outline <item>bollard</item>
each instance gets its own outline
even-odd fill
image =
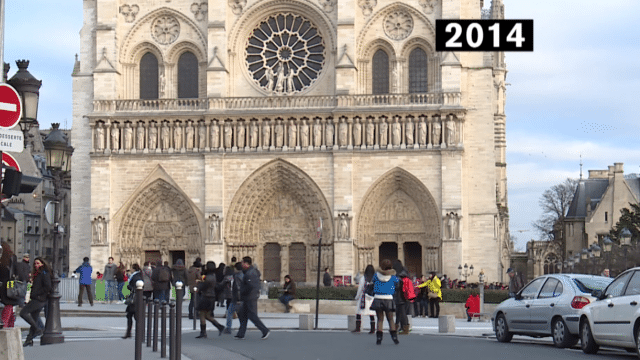
[[[181,360],[181,335],[182,313],[182,308],[184,292],[183,283],[179,280],[176,284],[176,342],[175,340],[176,348],[175,354],[176,356],[176,360]]]
[[[198,291],[197,287],[194,287],[192,293],[194,305],[193,314],[193,330],[196,330],[197,322],[197,320],[198,316],[196,316],[197,310],[196,311],[198,304],[197,305],[198,299],[198,295],[197,291]]]
[[[152,315],[153,317],[152,309],[153,299],[149,298],[147,300],[147,314],[148,312],[147,321],[147,341],[146,345],[147,347],[151,347],[152,332]]]
[[[153,331],[153,338],[152,342],[153,346],[153,352],[157,352],[158,350],[158,331],[159,325],[158,321],[159,315],[159,303],[160,303],[159,299],[155,299],[154,302],[154,310]]]
[[[145,316],[144,311],[145,307],[143,295],[143,290],[144,282],[141,280],[136,281],[135,307],[136,305],[136,322],[135,345],[135,360],[142,360],[142,343],[144,339],[144,331],[145,329],[144,324]]]
[[[175,303],[171,302],[169,303],[170,309],[169,315],[170,323],[169,328],[170,332],[169,337],[169,352],[170,360],[175,360],[175,307]]]
[[[161,358],[166,358],[166,308],[167,302],[163,300],[161,306]]]

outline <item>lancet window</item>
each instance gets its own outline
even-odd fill
[[[180,57],[178,61],[178,98],[198,98],[198,61],[195,55],[191,52],[185,52]]]
[[[416,48],[411,51],[409,58],[409,93],[424,93],[428,92],[428,81],[427,72],[428,60],[426,52],[420,48]]]
[[[389,94],[389,56],[384,50],[380,49],[375,52],[373,57],[372,64],[372,94]]]
[[[155,55],[150,52],[145,53],[140,60],[140,99],[159,99],[159,71],[158,60]]]

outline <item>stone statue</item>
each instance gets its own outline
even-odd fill
[[[194,147],[194,129],[191,123],[192,122],[188,122],[186,127],[185,130],[185,147],[188,149],[193,149]]]
[[[182,140],[182,128],[180,124],[177,122],[174,126],[173,130],[174,136],[174,147],[175,149],[179,149],[183,147]]]
[[[374,144],[374,136],[375,126],[370,119],[368,121],[366,125],[366,145],[369,146],[373,146]]]
[[[232,146],[232,128],[230,123],[226,123],[224,127],[224,147],[227,148],[231,148]]]
[[[219,148],[220,144],[220,138],[219,127],[216,121],[213,121],[210,128],[210,147],[215,149]]]
[[[353,134],[354,146],[360,146],[362,143],[362,124],[358,121],[360,120],[355,120],[354,124],[353,125]]]
[[[347,239],[349,238],[348,229],[348,225],[346,217],[346,215],[342,215],[340,218],[339,237],[341,239]]]
[[[139,150],[143,150],[145,145],[144,137],[145,133],[145,130],[142,122],[139,122],[136,131],[136,148]]]
[[[245,146],[245,128],[244,124],[240,124],[237,128],[237,131],[236,144],[238,148],[244,148]]]
[[[446,121],[447,135],[447,143],[450,147],[451,146],[455,144],[456,134],[455,122],[451,119],[450,119]]]
[[[344,121],[339,124],[339,145],[342,146],[347,146],[348,124]]]
[[[293,94],[295,91],[296,90],[294,84],[294,75],[295,75],[292,69],[290,68],[288,73],[286,77],[287,89],[287,93],[289,94]]]
[[[278,121],[274,128],[275,135],[274,146],[278,147],[282,147],[284,144],[284,125],[279,121]]]
[[[322,126],[319,121],[316,121],[316,122],[313,127],[314,145],[316,147],[320,147],[322,143]]]
[[[405,126],[405,130],[406,144],[409,145],[413,145],[414,139],[413,141],[414,125],[412,121],[407,121],[406,125]]]
[[[98,123],[97,127],[95,129],[95,148],[98,150],[103,150],[104,148],[104,128],[103,128],[101,123]]]
[[[113,123],[113,127],[111,130],[111,149],[114,150],[118,150],[120,146],[119,142],[120,138],[120,131],[117,123]]]
[[[275,74],[272,68],[267,68],[265,71],[266,79],[267,77],[267,82],[266,87],[270,94],[273,91],[274,81]]]
[[[158,129],[155,127],[155,123],[152,122],[150,125],[149,132],[148,137],[149,135],[148,141],[148,145],[149,149],[154,150],[157,148]]]
[[[164,97],[165,93],[166,85],[166,79],[164,74],[161,74],[160,77],[160,97]]]
[[[94,224],[95,232],[95,243],[98,244],[103,244],[104,242],[104,224],[101,218],[99,218],[95,220],[95,226]]]
[[[334,142],[334,126],[330,119],[326,124],[325,133],[325,138],[326,146],[333,146]]]
[[[282,64],[280,64],[278,68],[277,74],[277,78],[275,88],[275,92],[278,93],[283,93],[284,89],[284,80],[285,82],[284,68]]]
[[[210,222],[209,229],[211,242],[217,242],[219,239],[219,228],[218,223],[219,219],[216,217],[212,217],[211,221]]]
[[[123,129],[124,135],[124,149],[127,150],[131,150],[133,146],[133,129],[131,128],[129,123],[127,123],[126,125],[125,123],[125,128]]]
[[[304,120],[300,127],[300,145],[303,147],[308,147],[309,145],[309,127]]]
[[[388,127],[388,123],[387,125],[386,120],[383,119],[380,124],[380,144],[381,146],[385,146],[387,145]]]
[[[200,123],[198,127],[198,136],[199,148],[202,149],[206,148],[206,126],[203,124],[205,123]]]
[[[398,124],[397,119],[393,122],[392,127],[392,145],[400,145],[401,141],[401,126],[399,122]]]
[[[456,214],[452,212],[448,215],[447,223],[447,227],[448,231],[449,239],[456,239],[457,237],[456,231],[457,229],[457,214]]]
[[[420,145],[426,145],[427,135],[427,125],[424,121],[420,121],[418,125],[418,141]]]
[[[269,124],[270,123],[264,123],[263,126],[262,130],[263,146],[265,147],[269,147],[270,145],[270,136],[271,130]]]
[[[290,147],[294,147],[298,144],[296,143],[297,139],[297,127],[293,121],[289,126],[288,131],[288,143]]]
[[[162,149],[166,149],[170,148],[170,130],[166,123],[163,123],[161,131],[161,139],[162,143],[161,145]]]
[[[440,145],[441,125],[439,119],[435,119],[435,121],[433,123],[433,137],[432,142],[433,140],[433,145]]]
[[[249,136],[250,146],[252,148],[256,148],[258,145],[258,127],[255,122],[252,122],[250,126]]]

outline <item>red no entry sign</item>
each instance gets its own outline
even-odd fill
[[[19,121],[21,116],[22,108],[21,99],[18,93],[14,88],[7,84],[0,84],[0,128],[13,128]]]
[[[2,161],[4,166],[7,167],[14,167],[17,171],[21,171],[20,167],[18,163],[14,157],[9,154],[3,151],[2,156]]]

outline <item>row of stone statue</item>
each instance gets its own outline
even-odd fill
[[[301,119],[290,120],[272,119],[246,121],[242,120],[181,121],[143,122],[107,122],[97,121],[93,127],[94,151],[176,150],[202,151],[222,149],[236,149],[253,148],[272,149],[370,148],[435,148],[458,147],[462,145],[462,121],[453,115],[438,116],[413,118],[396,116],[391,119],[382,117],[378,119],[318,119],[313,120]]]

